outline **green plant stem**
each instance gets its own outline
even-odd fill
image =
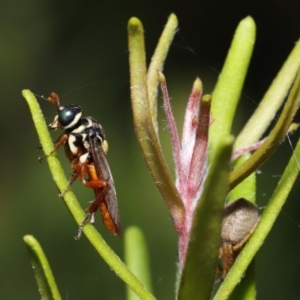
[[[291,158],[271,198],[269,203],[264,211],[255,231],[250,239],[247,243],[229,272],[223,283],[216,294],[213,300],[223,300],[227,299],[235,287],[239,282],[248,266],[264,242],[284,204],[295,182],[300,170],[300,140],[299,140]]]
[[[38,288],[41,298],[41,299],[46,300],[54,299],[55,300],[60,300],[62,299],[59,292],[52,272],[49,263],[45,254],[42,248],[39,243],[32,235],[27,235],[23,238],[28,248],[32,266],[35,276],[37,282]]]
[[[95,227],[88,223],[84,227],[83,232],[99,254],[114,272],[134,291],[143,299],[155,299],[138,280],[120,259],[106,243]],[[22,93],[28,104],[33,118],[34,124],[36,128],[43,148],[46,153],[50,153],[53,149],[53,144],[49,132],[48,132],[44,117],[34,96],[29,90],[23,90]],[[53,178],[61,193],[65,189],[68,183],[61,166],[55,154],[46,158]],[[81,223],[85,215],[73,192],[68,190],[64,196],[64,200],[68,208],[79,226]]]
[[[139,228],[135,226],[130,226],[132,227],[127,228],[124,235],[125,251],[125,262],[127,266],[135,275],[145,286],[149,291],[152,291],[151,274],[150,268],[149,257],[145,238],[143,232]],[[138,300],[139,298],[131,289],[130,290],[127,285],[127,300]]]

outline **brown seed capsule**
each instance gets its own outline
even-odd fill
[[[258,207],[254,204],[245,199],[241,198],[227,205],[224,210],[224,214],[222,224],[221,239],[222,237],[222,244],[220,248],[219,257],[222,262],[222,267],[218,269],[218,273],[221,274],[220,278],[224,279],[242,248],[248,240],[252,234],[259,220]],[[220,269],[223,271],[220,273]]]

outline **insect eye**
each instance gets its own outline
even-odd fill
[[[82,111],[81,107],[74,105],[66,105],[63,109],[59,111],[58,117],[58,121],[62,128],[68,128],[74,126],[79,120],[81,116],[82,112]]]

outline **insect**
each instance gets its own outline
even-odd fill
[[[80,106],[73,104],[68,104],[61,107],[59,98],[57,94],[53,92],[47,100],[55,105],[58,113],[53,122],[48,126],[54,130],[59,128],[65,130],[54,144],[54,150],[47,155],[38,159],[41,161],[56,151],[62,146],[64,146],[65,154],[69,160],[73,172],[66,188],[59,196],[63,197],[74,181],[79,178],[84,185],[94,190],[95,197],[87,210],[87,213],[80,225],[75,239],[78,240],[86,223],[89,222],[94,223],[94,213],[99,209],[102,216],[103,223],[111,234],[116,235],[122,235],[118,205],[113,178],[106,157],[108,146],[102,126],[93,117],[82,117],[83,110]]]
[[[259,220],[258,207],[254,204],[243,198],[241,198],[225,206],[221,233],[222,243],[219,252],[219,258],[222,262],[222,266],[219,266],[217,272],[220,275],[221,279],[224,279],[229,271],[235,260],[245,244],[251,236]]]

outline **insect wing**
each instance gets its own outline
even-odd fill
[[[99,178],[106,181],[108,185],[108,190],[104,197],[104,200],[107,206],[108,212],[110,215],[118,230],[118,233],[121,235],[122,230],[121,229],[120,218],[117,199],[115,187],[112,175],[104,152],[102,148],[99,140],[96,134],[92,136],[89,136],[89,140],[91,152],[94,162],[97,174]]]

